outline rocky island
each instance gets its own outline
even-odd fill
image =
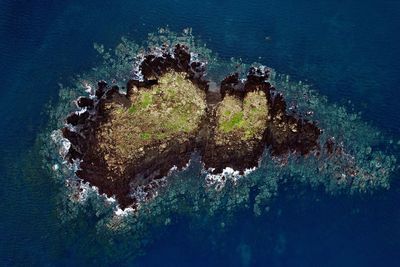
[[[66,120],[66,125],[62,130],[63,137],[71,142],[65,158],[71,163],[79,163],[75,174],[83,180],[98,188],[100,193],[115,197],[122,208],[131,207],[135,209],[139,204],[152,198],[157,194],[157,189],[164,184],[171,169],[182,169],[188,164],[194,151],[201,155],[204,168],[209,174],[208,179],[215,177],[225,180],[228,168],[237,175],[244,175],[248,170],[256,168],[264,151],[268,147],[268,152],[276,156],[294,153],[300,156],[311,153],[320,153],[320,149],[333,150],[334,143],[321,148],[318,141],[321,131],[315,123],[304,119],[301,115],[289,114],[286,109],[286,103],[282,94],[278,93],[269,81],[269,69],[264,67],[251,67],[246,78],[240,78],[238,73],[231,74],[222,80],[218,88],[210,88],[206,75],[206,63],[199,61],[187,46],[179,44],[174,47],[161,47],[144,53],[125,88],[120,88],[105,81],[98,81],[98,87],[87,97],[81,97],[75,101],[80,110],[69,115]]]

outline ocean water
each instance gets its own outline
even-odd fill
[[[400,17],[400,1],[336,1],[332,0],[316,1],[292,0],[248,1],[97,1],[0,1],[0,76],[2,88],[0,95],[0,180],[0,266],[72,266],[89,265],[140,266],[400,266],[400,171],[393,173],[391,189],[363,195],[328,195],[324,191],[291,184],[280,188],[278,196],[271,201],[269,211],[259,217],[254,216],[251,209],[242,209],[232,220],[229,227],[222,229],[215,226],[213,220],[201,222],[182,217],[176,218],[171,225],[151,232],[152,241],[145,247],[143,256],[133,257],[136,248],[119,244],[127,240],[106,241],[92,228],[98,218],[93,213],[88,212],[67,223],[62,223],[59,214],[62,207],[57,194],[64,189],[41,169],[42,159],[33,160],[37,135],[43,130],[48,119],[44,109],[51,99],[56,102],[60,83],[68,83],[70,78],[95,66],[100,60],[93,48],[93,42],[103,43],[106,47],[114,47],[123,35],[139,42],[158,28],[167,26],[175,32],[188,27],[222,59],[241,58],[245,62],[257,61],[274,68],[279,72],[289,74],[295,79],[306,81],[332,102],[336,102],[362,113],[362,119],[391,136],[395,145],[400,138],[399,86],[400,82]],[[123,247],[123,252],[109,252]]]

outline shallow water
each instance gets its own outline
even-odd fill
[[[56,265],[111,264],[149,266],[220,266],[294,266],[359,266],[398,265],[398,252],[400,248],[400,185],[398,181],[399,172],[394,175],[391,189],[370,195],[354,196],[330,196],[321,191],[288,184],[271,203],[269,212],[260,217],[254,217],[252,210],[243,210],[224,231],[211,226],[213,222],[201,222],[176,217],[176,223],[155,232],[156,241],[145,249],[146,255],[136,259],[118,256],[111,258],[104,256],[104,252],[112,249],[113,243],[106,247],[91,227],[97,219],[95,215],[86,215],[61,228],[56,194],[63,189],[38,168],[43,162],[31,162],[25,159],[28,151],[32,150],[36,136],[44,127],[47,117],[41,114],[50,99],[56,99],[59,89],[58,82],[67,83],[69,78],[96,65],[100,61],[93,48],[93,42],[103,43],[106,47],[114,47],[123,35],[139,42],[158,28],[167,25],[176,32],[188,27],[223,59],[242,58],[244,62],[258,61],[300,80],[308,80],[320,93],[328,96],[330,101],[354,105],[354,110],[363,112],[362,118],[392,135],[395,144],[399,139],[400,119],[398,85],[400,81],[399,17],[400,3],[395,1],[308,1],[267,1],[143,1],[139,3],[123,1],[69,1],[65,3],[53,1],[0,1],[0,77],[3,88],[0,93],[0,168],[1,188],[0,257],[2,265]]]

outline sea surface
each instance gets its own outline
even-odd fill
[[[364,195],[328,195],[324,191],[291,185],[281,188],[278,195],[271,203],[269,212],[255,218],[251,209],[241,211],[223,233],[214,233],[206,227],[196,227],[183,218],[157,232],[152,233],[154,241],[147,246],[140,257],[105,257],[105,251],[113,250],[113,244],[104,245],[90,228],[91,215],[80,217],[71,226],[65,225],[60,228],[59,205],[56,195],[62,189],[44,172],[39,171],[43,160],[32,161],[26,159],[33,149],[37,136],[45,127],[47,120],[45,107],[51,100],[56,102],[60,83],[67,83],[70,78],[95,66],[100,60],[93,48],[94,41],[113,48],[124,35],[139,42],[158,28],[168,26],[171,30],[179,32],[188,27],[222,59],[239,58],[246,62],[258,61],[292,77],[309,83],[320,93],[327,96],[329,100],[353,108],[357,112],[362,112],[362,118],[392,137],[395,145],[400,138],[400,0],[325,0],[317,1],[303,0],[227,1],[223,0],[125,1],[81,1],[74,0],[64,1],[44,0],[39,1],[1,0],[0,6],[0,266],[85,266],[89,265],[142,266],[400,266],[400,172],[394,172],[391,189]]]

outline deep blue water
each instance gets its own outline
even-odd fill
[[[93,41],[113,48],[123,35],[139,41],[161,26],[169,25],[171,30],[179,31],[192,26],[194,35],[198,36],[223,58],[240,57],[246,62],[259,61],[297,79],[307,80],[332,102],[346,103],[350,99],[358,112],[362,111],[365,120],[394,136],[396,141],[400,139],[400,45],[400,2],[387,0],[345,1],[331,0],[207,1],[74,1],[0,1],[0,139],[0,265],[76,265],[103,264],[151,266],[333,266],[400,266],[400,184],[396,175],[391,190],[361,197],[332,197],[321,192],[289,187],[283,190],[271,205],[271,211],[260,218],[255,218],[250,211],[244,211],[224,235],[224,244],[213,244],[219,249],[211,249],[213,242],[207,238],[212,232],[194,230],[183,219],[160,234],[156,242],[146,249],[147,255],[130,262],[114,259],[102,260],[102,248],[98,247],[98,255],[89,255],[81,248],[95,246],[97,238],[93,232],[81,232],[71,236],[59,233],[55,195],[60,189],[47,177],[35,171],[41,163],[29,164],[21,160],[33,145],[37,134],[46,123],[46,116],[40,115],[46,103],[57,96],[59,83],[95,65],[99,61],[93,49]]]

